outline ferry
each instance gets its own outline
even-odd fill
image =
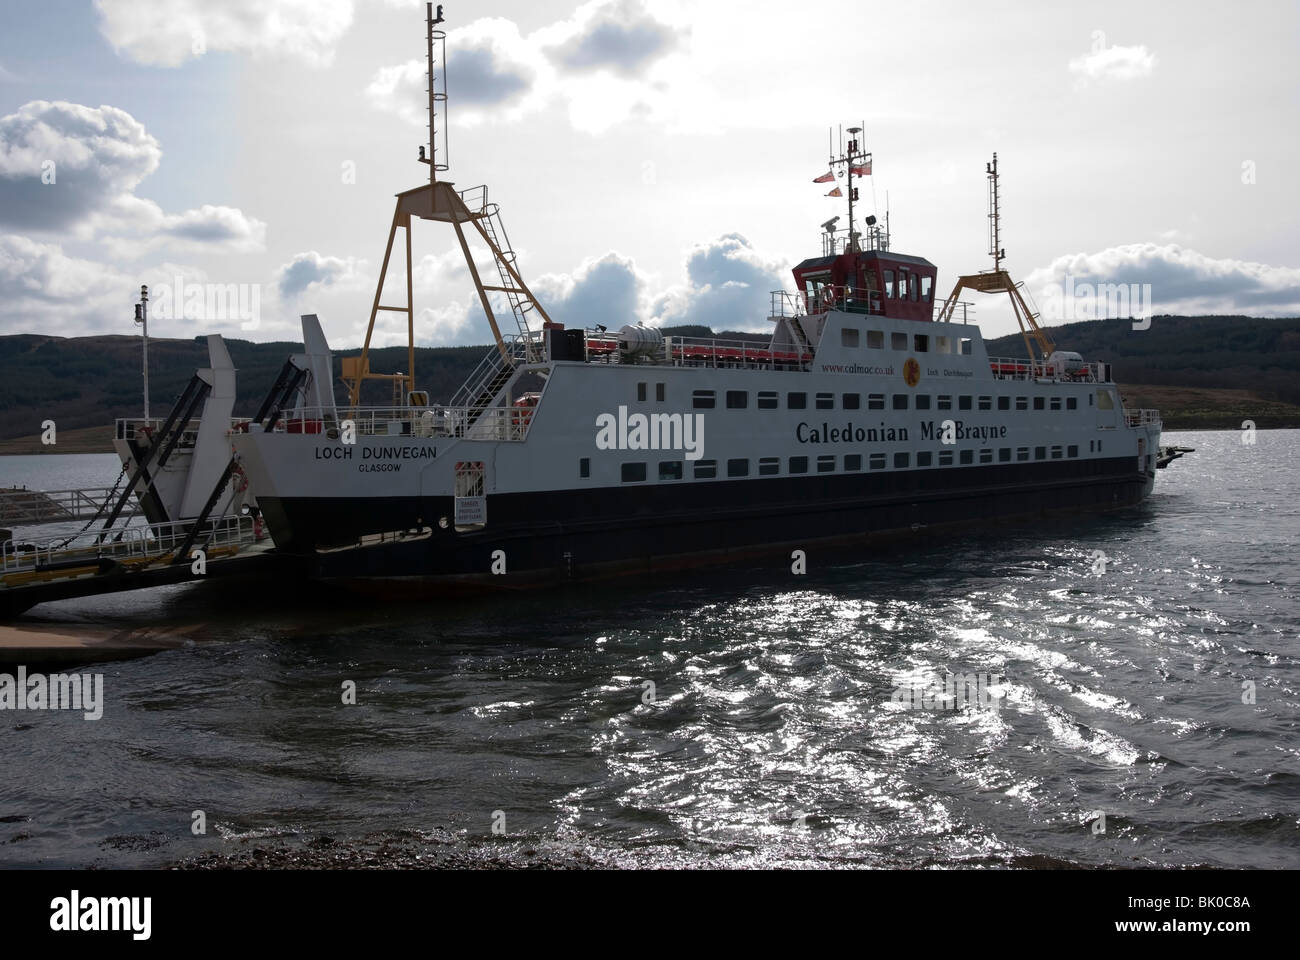
[[[343,581],[480,582],[503,587],[725,561],[750,552],[786,552],[886,535],[925,537],[952,525],[1037,517],[1056,511],[1113,509],[1139,503],[1153,490],[1162,427],[1157,411],[1125,409],[1108,365],[1056,347],[1001,262],[997,157],[989,165],[992,270],[961,276],[945,300],[932,261],[891,249],[888,223],[857,219],[855,181],[870,174],[871,158],[854,127],[829,162],[847,182],[848,224],[823,223],[820,253],[793,267],[794,291],[773,293],[768,318],[773,332],[762,340],[677,337],[615,315],[590,328],[570,328],[532,296],[486,186],[459,191],[446,178],[444,40],[428,6],[429,108],[428,181],[398,195],[363,352],[341,362],[346,396],[336,397],[324,336],[289,362],[258,417],[230,435],[236,468],[279,551],[309,557],[315,576]],[[451,226],[496,340],[480,366],[447,404],[433,403],[416,379],[410,236],[416,220]],[[1007,295],[1021,327],[1025,357],[989,357],[978,326],[964,321],[964,291]],[[368,361],[377,319],[384,313],[406,315],[409,349],[406,372],[373,374]],[[362,385],[377,378],[391,384],[395,402],[386,408],[361,405]],[[390,267],[398,274],[405,242],[405,303],[382,302]],[[469,243],[490,249],[498,275],[481,277]],[[508,312],[518,331],[501,332]]]

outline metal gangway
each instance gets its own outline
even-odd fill
[[[118,488],[106,487],[68,490],[40,491],[16,487],[0,490],[0,526],[9,528],[92,519],[98,517],[113,501]],[[120,516],[129,517],[137,515],[140,511],[138,503],[128,503]]]

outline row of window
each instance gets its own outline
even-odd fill
[[[932,336],[928,334],[913,334],[909,337],[906,332],[892,331],[889,336],[889,348],[893,350],[920,353],[956,354],[966,356],[972,355],[972,341],[968,338],[955,338],[948,336]],[[841,330],[842,347],[853,348],[864,346],[868,349],[885,350],[885,335],[883,331],[870,329],[862,331],[854,327],[844,326]]]
[[[952,395],[938,395],[933,398],[935,410],[993,410],[1008,411],[1013,409],[1020,411],[1033,410],[1076,410],[1078,405],[1076,396],[1029,397]],[[927,394],[894,394],[889,397],[889,408],[896,410],[931,410],[932,397]],[[695,390],[692,397],[693,407],[697,409],[714,409],[718,399],[714,390]],[[742,390],[725,391],[724,401],[727,409],[747,409],[749,402],[749,392]],[[756,398],[757,409],[779,409],[781,395],[776,391],[758,391]],[[804,392],[788,392],[786,396],[786,409],[801,410],[808,408],[808,395]],[[862,395],[857,393],[840,394],[840,410],[863,410]],[[836,394],[828,392],[814,394],[814,408],[821,410],[836,409]],[[886,394],[867,394],[865,410],[886,410]]]
[[[1078,457],[1078,445],[1048,446],[971,450],[920,451],[915,453],[915,467],[922,468],[967,465],[1071,459]],[[785,471],[789,475],[837,472],[862,472],[865,460],[867,470],[884,470],[891,465],[896,469],[909,469],[913,464],[912,452],[901,451],[890,455],[885,453],[832,455],[788,457]],[[723,461],[701,459],[693,463],[693,478],[699,480],[719,477],[740,478],[751,476],[751,461],[745,457]],[[625,483],[647,482],[649,466],[646,462],[621,463],[621,480]],[[685,476],[685,463],[679,460],[658,462],[658,480],[663,481],[683,480]],[[755,476],[773,476],[781,474],[781,457],[758,458]],[[582,458],[579,463],[580,478],[590,478],[590,458]]]

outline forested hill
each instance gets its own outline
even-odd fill
[[[1048,328],[1058,347],[1113,364],[1115,379],[1136,395],[1138,386],[1216,388],[1248,392],[1242,397],[1273,401],[1268,418],[1275,425],[1290,425],[1291,408],[1300,405],[1300,320],[1235,317],[1156,317],[1147,330],[1133,330],[1131,320],[1090,321]],[[0,337],[0,441],[37,436],[42,420],[55,419],[61,435],[91,427],[97,448],[107,449],[107,435],[97,432],[117,418],[141,412],[140,339],[127,336],[67,338],[27,334]],[[205,340],[150,340],[151,403],[155,417],[166,414],[196,368],[208,365]],[[228,348],[239,371],[236,416],[252,416],[288,355],[302,349],[296,342],[258,343],[227,339]],[[445,403],[485,355],[487,346],[416,349],[417,385]],[[407,366],[404,346],[372,351],[371,370],[395,373]],[[1201,426],[1220,413],[1225,427],[1237,408],[1216,411],[1214,395],[1201,393],[1198,400]],[[988,342],[991,355],[1024,356],[1024,347],[1019,334]],[[385,406],[392,401],[388,384],[370,382],[362,401]],[[710,331],[702,326],[665,329],[676,335],[710,336]],[[1169,425],[1170,401],[1168,391],[1157,391]],[[335,353],[336,375],[340,356],[360,354],[357,349]]]

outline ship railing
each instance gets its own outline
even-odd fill
[[[953,314],[947,322],[968,324],[974,315],[976,306],[974,302],[957,300],[954,304]],[[946,301],[935,300],[932,316],[933,321],[939,321],[946,306]]]
[[[1127,409],[1124,411],[1126,423],[1130,426],[1155,425],[1161,425],[1162,422],[1159,411],[1155,409]]]
[[[806,315],[804,294],[780,290],[770,292],[771,304],[769,315],[769,319],[788,318],[795,318]]]
[[[720,367],[781,370],[804,370],[813,358],[812,354],[786,350],[775,350],[755,342],[729,339],[678,337],[665,337],[664,354],[666,361],[676,366]]]
[[[355,409],[349,418],[333,420],[333,410],[309,407],[277,422],[273,433],[318,434],[335,441],[342,440],[350,422],[357,437],[410,437],[433,440],[446,439],[522,442],[527,436],[536,407],[516,405],[487,407],[430,405],[413,407],[363,407]]]
[[[1084,383],[1108,382],[1108,365],[1100,362],[1086,363],[1073,369],[1058,369],[1055,365],[1019,358],[990,357],[989,361],[994,377],[1003,380],[1033,380],[1046,379],[1063,382]]]
[[[150,439],[157,436],[165,423],[163,418],[117,418],[115,422],[115,438],[121,440]],[[196,441],[198,429],[201,422],[200,418],[193,418],[185,422],[179,442],[180,446],[193,446]],[[248,418],[232,418],[230,423],[233,428]]]
[[[127,527],[101,540],[103,531],[91,531],[69,538],[65,536],[25,542],[7,541],[0,543],[0,573],[43,572],[54,574],[66,570],[69,577],[91,572],[81,568],[95,567],[107,560],[126,564],[164,556],[181,547],[189,534],[192,521],[182,521]],[[195,546],[202,546],[209,555],[216,550],[236,549],[255,543],[253,518],[249,516],[224,517],[200,533],[194,542]]]
[[[0,526],[10,527],[75,520],[98,516],[118,490],[114,488],[103,487],[69,490],[39,491],[14,487],[0,490]],[[135,503],[129,503],[124,511],[129,514],[135,511]]]

